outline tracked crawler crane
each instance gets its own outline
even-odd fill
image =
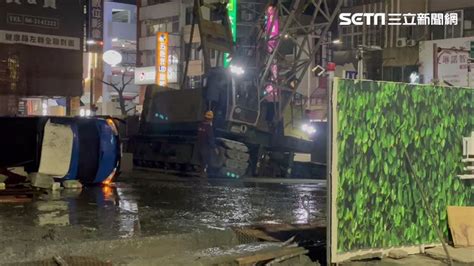
[[[192,41],[196,25],[199,29],[205,72],[203,86],[196,89],[187,89],[184,78],[179,91],[159,86],[149,86],[146,92],[139,133],[133,140],[135,166],[160,169],[164,171],[193,173],[200,167],[195,145],[197,128],[204,112],[209,109],[215,112],[214,126],[220,151],[219,155],[212,159],[211,167],[213,175],[237,178],[246,175],[267,175],[270,168],[273,176],[291,176],[291,167],[294,153],[311,153],[314,146],[308,138],[291,136],[285,128],[295,120],[294,102],[297,91],[322,44],[323,39],[339,11],[342,0],[280,1],[257,2],[243,1],[239,4],[242,10],[247,9],[255,13],[253,21],[239,22],[237,44],[233,42],[231,24],[225,10],[225,4],[206,4],[199,0],[195,0],[193,22],[190,37]],[[202,18],[202,10],[205,8],[214,9],[224,14],[219,24]],[[187,51],[183,77],[188,76],[189,50]],[[230,55],[230,68],[223,68],[225,53]],[[217,56],[213,60],[209,54],[217,52]],[[303,116],[303,110],[299,109],[299,118]]]

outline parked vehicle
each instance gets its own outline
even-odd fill
[[[27,173],[39,172],[50,175],[62,180],[78,180],[84,184],[91,184],[110,183],[119,171],[121,155],[121,147],[119,135],[114,120],[110,118],[46,117],[0,117],[0,168],[23,167]]]

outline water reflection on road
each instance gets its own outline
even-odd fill
[[[80,190],[65,190],[45,195],[31,203],[15,207],[9,204],[0,204],[0,228],[4,231],[0,241],[47,239],[106,239],[172,233],[181,233],[210,228],[223,229],[229,227],[265,223],[297,223],[301,224],[319,222],[324,225],[325,213],[325,188],[315,184],[307,185],[249,184],[233,182],[205,184],[193,182],[161,182],[137,180],[132,182],[118,183],[111,187],[87,187]],[[54,231],[53,236],[47,236],[53,227]]]
[[[116,236],[121,237],[131,237],[140,233],[139,210],[137,202],[123,191],[125,189],[120,186],[106,186],[102,187],[99,186],[95,187],[89,187],[85,188],[81,191],[64,191],[64,193],[78,193],[76,196],[69,195],[62,198],[68,203],[70,216],[70,224],[74,226],[82,226],[90,231],[97,231],[99,236],[110,237]]]

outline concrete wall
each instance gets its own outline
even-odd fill
[[[143,51],[144,50],[150,50],[152,51],[156,49],[156,36],[149,36],[151,37],[146,37],[140,38],[139,43],[139,50]],[[169,46],[172,47],[179,47],[181,42],[180,40],[180,36],[170,34],[169,37]]]
[[[134,23],[127,23],[113,22],[109,22],[107,28],[108,28],[107,35],[116,38],[130,40],[135,40],[136,38],[136,24]]]
[[[418,46],[412,47],[406,47],[400,48],[396,47],[388,48],[384,49],[382,53],[383,55],[383,66],[387,67],[392,66],[403,66],[416,65],[418,62]]]
[[[180,1],[173,1],[171,2],[166,3],[150,6],[145,6],[140,8],[140,21],[146,20],[149,19],[157,19],[175,16],[179,16],[180,10]]]

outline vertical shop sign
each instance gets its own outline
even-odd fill
[[[169,34],[166,32],[157,32],[156,53],[156,83],[160,86],[167,86],[168,82],[168,54],[169,38]]]

